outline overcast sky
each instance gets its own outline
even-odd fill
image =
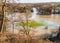
[[[52,2],[60,2],[60,0],[14,0],[16,3],[41,3]],[[11,3],[13,0],[9,0]]]
[[[60,2],[60,0],[14,0],[18,3],[39,3],[50,2]]]

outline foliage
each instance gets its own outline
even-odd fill
[[[45,24],[41,22],[39,22],[28,20],[28,24],[27,22],[25,22],[25,26],[32,27],[43,26],[45,26]],[[18,23],[17,26],[23,26],[23,23]]]

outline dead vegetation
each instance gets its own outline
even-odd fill
[[[1,32],[0,37],[0,43],[54,43],[50,41],[49,40],[40,38],[35,37],[31,36],[33,37],[29,36],[21,35],[17,34],[5,33],[2,34]]]

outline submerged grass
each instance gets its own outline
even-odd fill
[[[28,22],[29,23],[25,22],[25,26],[32,27],[44,26],[46,25],[42,22],[39,22],[28,20]],[[15,24],[18,26],[23,26],[23,23],[17,23],[19,24]]]

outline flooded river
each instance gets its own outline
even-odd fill
[[[34,31],[36,31],[36,33],[34,34],[36,36],[36,35],[42,35],[47,33],[47,34],[52,34],[52,32],[57,32],[60,25],[60,15],[59,14],[56,14],[56,15],[37,15],[39,17],[40,20],[43,20],[46,24],[54,24],[53,26],[48,26],[48,30],[45,30],[45,26],[39,27],[36,28]],[[6,16],[7,19],[9,19],[7,20],[7,24],[6,25],[7,31],[11,33],[13,32],[13,28],[14,28],[14,33],[17,34],[19,32],[19,29],[21,28],[20,26],[16,26],[16,22],[19,22],[20,21],[20,15],[22,17],[23,16],[24,19],[24,16],[23,15],[24,15],[24,13],[12,13],[12,14],[6,14],[5,16]],[[31,34],[34,33],[31,31]],[[54,30],[52,31],[52,30]],[[41,33],[41,32],[43,32]],[[55,23],[55,24],[54,23]],[[9,30],[9,31],[8,30]],[[55,33],[54,34],[55,34]]]

